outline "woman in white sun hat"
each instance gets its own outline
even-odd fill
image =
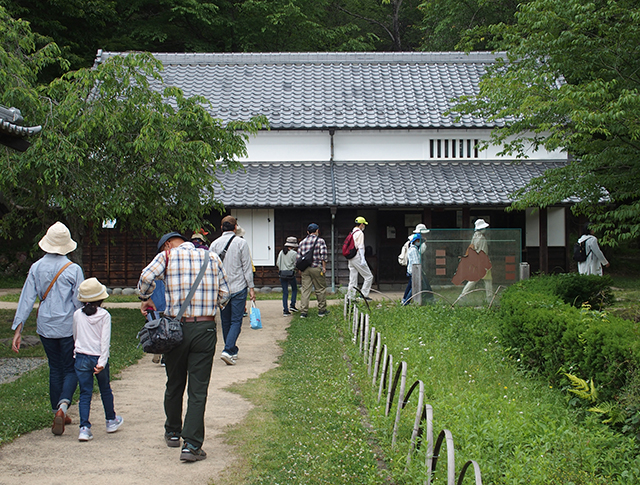
[[[493,291],[491,269],[491,264],[488,255],[488,242],[485,233],[489,225],[484,219],[477,219],[474,224],[474,234],[467,250],[465,256],[473,249],[477,254],[484,253],[486,256],[486,273],[483,274],[480,279],[473,281],[468,281],[462,291],[461,296],[473,290],[479,281],[483,281],[485,287],[486,297],[487,301],[491,301],[493,295]]]
[[[108,311],[101,307],[102,302],[109,296],[105,287],[95,278],[89,278],[80,285],[78,299],[85,305],[74,313],[73,330],[75,341],[75,370],[78,378],[80,390],[79,407],[80,420],[79,441],[90,441],[93,437],[89,419],[93,390],[94,374],[98,384],[105,415],[107,433],[116,432],[123,422],[122,417],[116,415],[114,408],[114,400],[110,382],[109,358],[111,330],[111,317]]]
[[[77,297],[78,287],[84,279],[82,269],[76,264],[71,262],[66,255],[76,249],[77,243],[72,240],[68,229],[62,222],[57,222],[49,228],[38,244],[46,254],[31,266],[21,293],[12,328],[15,332],[12,344],[12,350],[18,354],[21,344],[21,334],[35,302],[38,298],[40,303],[37,313],[37,331],[48,359],[49,369],[49,390],[52,409],[55,414],[51,432],[60,436],[71,421],[66,414],[77,385],[77,379],[74,367],[73,313],[82,306]]]

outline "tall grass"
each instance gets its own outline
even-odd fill
[[[396,362],[407,361],[409,373],[408,385],[421,378],[425,385],[426,402],[434,407],[434,432],[449,428],[454,437],[458,468],[472,458],[480,464],[484,483],[543,485],[551,483],[594,484],[628,484],[640,482],[640,461],[637,457],[638,448],[634,440],[616,434],[596,418],[567,408],[567,390],[551,388],[547,382],[519,370],[518,362],[510,360],[499,342],[495,313],[464,308],[452,309],[433,306],[418,308],[387,307],[373,312],[371,322],[381,334]],[[413,398],[403,415],[400,428],[401,443],[393,450],[390,445],[391,418],[385,418],[383,404],[379,404],[363,365],[359,365],[357,374],[363,389],[367,388],[366,401],[386,453],[389,458],[395,483],[414,483],[427,477],[424,472],[424,455],[414,459],[407,475],[404,471],[417,398]],[[354,362],[363,360],[353,347],[349,352]],[[445,478],[444,467],[439,467],[438,476]]]
[[[50,426],[52,422],[49,397],[48,366],[45,365],[26,373],[16,380],[8,383],[0,384],[0,445],[15,439],[19,435]],[[111,309],[112,321],[112,331],[110,355],[110,366],[112,379],[124,368],[138,361],[143,355],[142,349],[136,349],[137,343],[136,335],[144,323],[139,310]],[[41,345],[23,350],[17,355],[8,348],[0,345],[0,357],[36,357],[45,355]],[[14,336],[10,327],[15,311],[0,310],[0,321],[4,323],[0,327],[0,339]],[[23,335],[35,335],[34,311],[26,323]]]

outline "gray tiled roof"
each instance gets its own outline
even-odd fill
[[[452,98],[476,94],[479,81],[487,66],[495,61],[496,55],[484,52],[461,53],[457,52],[439,53],[427,52],[369,53],[162,53],[153,54],[164,64],[163,78],[166,84],[180,87],[187,96],[200,95],[210,100],[213,115],[224,120],[246,120],[255,115],[266,115],[273,129],[372,128],[494,127],[478,117],[465,116],[460,123],[454,123],[454,116],[443,116],[444,112],[452,106]],[[97,63],[120,53],[98,51]]]
[[[41,132],[41,126],[29,127],[22,126],[23,118],[20,111],[16,108],[7,108],[3,106],[0,106],[0,133],[4,133],[8,135],[21,137],[24,136],[31,136]]]
[[[505,206],[511,203],[509,194],[522,187],[532,178],[542,175],[545,170],[562,166],[565,162],[555,161],[526,161],[513,163],[508,161],[454,161],[420,162],[416,161],[398,162],[333,162],[333,173],[330,162],[290,162],[282,163],[250,162],[244,163],[246,171],[218,174],[224,186],[216,195],[227,207],[311,207],[336,205],[341,207],[422,206],[455,206],[466,205]]]

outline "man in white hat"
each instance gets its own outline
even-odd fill
[[[352,229],[354,244],[357,250],[357,254],[352,258],[348,260],[349,274],[349,282],[347,294],[349,298],[355,298],[355,291],[358,281],[358,275],[362,276],[364,280],[361,290],[363,296],[365,300],[371,300],[369,295],[373,280],[373,276],[367,264],[365,257],[364,230],[368,223],[364,217],[358,216],[355,220],[356,226]]]
[[[72,422],[66,415],[78,382],[74,367],[73,313],[82,306],[78,299],[78,287],[84,280],[83,272],[79,265],[71,262],[66,255],[76,249],[77,243],[72,240],[68,228],[60,222],[55,222],[39,242],[39,246],[46,254],[32,265],[22,290],[12,327],[15,331],[12,344],[12,350],[18,354],[21,344],[21,333],[37,298],[41,301],[37,314],[37,331],[47,356],[50,370],[49,381],[50,403],[55,414],[52,431],[56,435],[62,435],[66,425]]]
[[[467,250],[465,256],[473,249],[477,254],[484,253],[487,257],[487,262],[488,260],[488,243],[485,232],[489,225],[484,219],[477,219],[474,224],[474,234]],[[468,281],[462,291],[461,296],[473,290],[480,280],[484,282],[487,300],[490,301],[493,295],[492,285],[491,264],[488,262],[488,267],[483,277],[475,281]]]

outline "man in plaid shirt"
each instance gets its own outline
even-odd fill
[[[223,307],[229,296],[229,289],[225,272],[221,261],[217,254],[197,248],[179,233],[174,232],[163,235],[158,244],[159,253],[142,272],[138,283],[139,297],[142,301],[141,312],[146,315],[148,310],[155,309],[151,296],[155,287],[155,279],[164,280],[166,301],[165,315],[176,317],[182,303],[186,298],[206,258],[210,260],[203,278],[182,318],[184,339],[180,345],[165,355],[167,381],[164,401],[165,415],[165,440],[168,447],[179,447],[181,436],[184,442],[180,457],[181,461],[198,461],[206,458],[206,453],[201,449],[204,438],[204,415],[217,337],[214,317],[218,307]],[[189,388],[187,410],[183,425],[182,416],[183,395],[188,379]]]
[[[323,317],[328,314],[326,299],[326,276],[327,247],[324,239],[319,237],[319,226],[315,223],[310,223],[307,229],[308,236],[302,240],[298,247],[297,261],[311,249],[314,248],[312,265],[302,271],[301,282],[301,318],[307,318],[308,312],[310,295],[312,286],[314,287],[318,303],[318,316]]]

